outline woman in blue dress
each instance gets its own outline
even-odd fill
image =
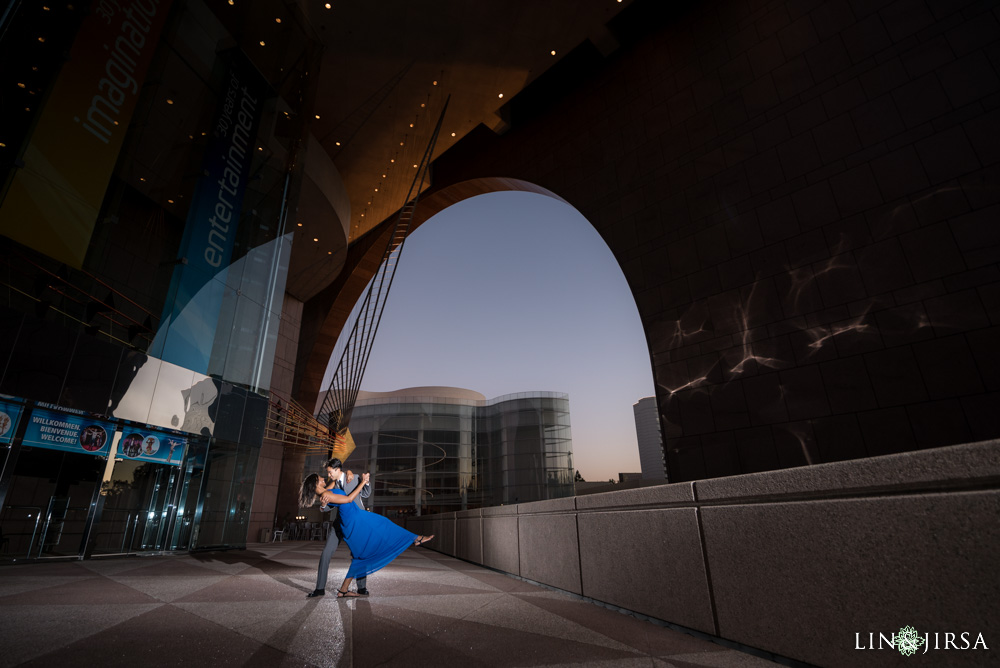
[[[321,503],[336,504],[344,539],[351,550],[352,560],[344,580],[337,593],[338,598],[359,596],[356,592],[347,590],[354,578],[369,575],[387,565],[408,547],[420,545],[430,540],[433,536],[419,536],[397,525],[384,516],[362,510],[354,502],[361,490],[369,482],[370,474],[364,473],[360,484],[349,494],[335,487],[327,488],[325,479],[317,474],[312,474],[303,481],[300,497],[300,507],[311,507],[318,498]]]

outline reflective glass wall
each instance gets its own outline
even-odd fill
[[[449,397],[387,397],[357,401],[350,428],[357,447],[345,465],[355,471],[373,471],[375,481],[372,507],[378,512],[394,517],[573,496],[574,489],[568,395],[564,394],[539,392],[511,395],[488,401]],[[307,471],[320,470],[320,456],[306,461]]]
[[[320,43],[295,6],[203,0],[122,4],[101,1],[68,4],[14,3],[0,15],[0,84],[6,92],[0,111],[0,396],[13,425],[0,440],[4,452],[0,491],[0,560],[244,545],[273,366],[299,188],[307,111],[315,78]]]

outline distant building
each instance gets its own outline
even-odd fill
[[[667,477],[664,460],[664,452],[657,406],[655,397],[647,397],[641,399],[633,405],[642,478],[666,481]]]
[[[641,480],[643,478],[643,474],[639,472],[631,472],[627,473],[619,472],[618,477],[618,482],[622,483]]]
[[[374,473],[373,510],[390,517],[440,512],[574,496],[574,474],[568,395],[549,392],[518,393],[487,400],[482,394],[467,389],[447,387],[418,387],[389,392],[360,392],[349,426],[357,448],[344,464],[355,472],[368,471]],[[306,471],[320,469],[322,456],[310,456],[306,462]]]

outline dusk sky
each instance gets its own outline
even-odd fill
[[[478,391],[490,399],[509,393],[532,391],[564,392],[569,394],[575,468],[590,482],[617,478],[617,473],[640,471],[632,405],[640,398],[653,395],[652,372],[638,313],[624,276],[607,246],[588,221],[571,206],[549,197],[532,193],[506,192],[479,196],[452,206],[425,223],[407,239],[362,384],[364,391],[389,391],[417,386],[454,386]]]

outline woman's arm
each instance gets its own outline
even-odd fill
[[[334,494],[329,491],[324,492],[320,497],[320,501],[324,504],[329,503],[340,505],[353,502],[357,497],[361,490],[368,482],[369,478],[369,474],[365,473],[362,478],[362,483],[357,486],[351,493],[345,496]]]

